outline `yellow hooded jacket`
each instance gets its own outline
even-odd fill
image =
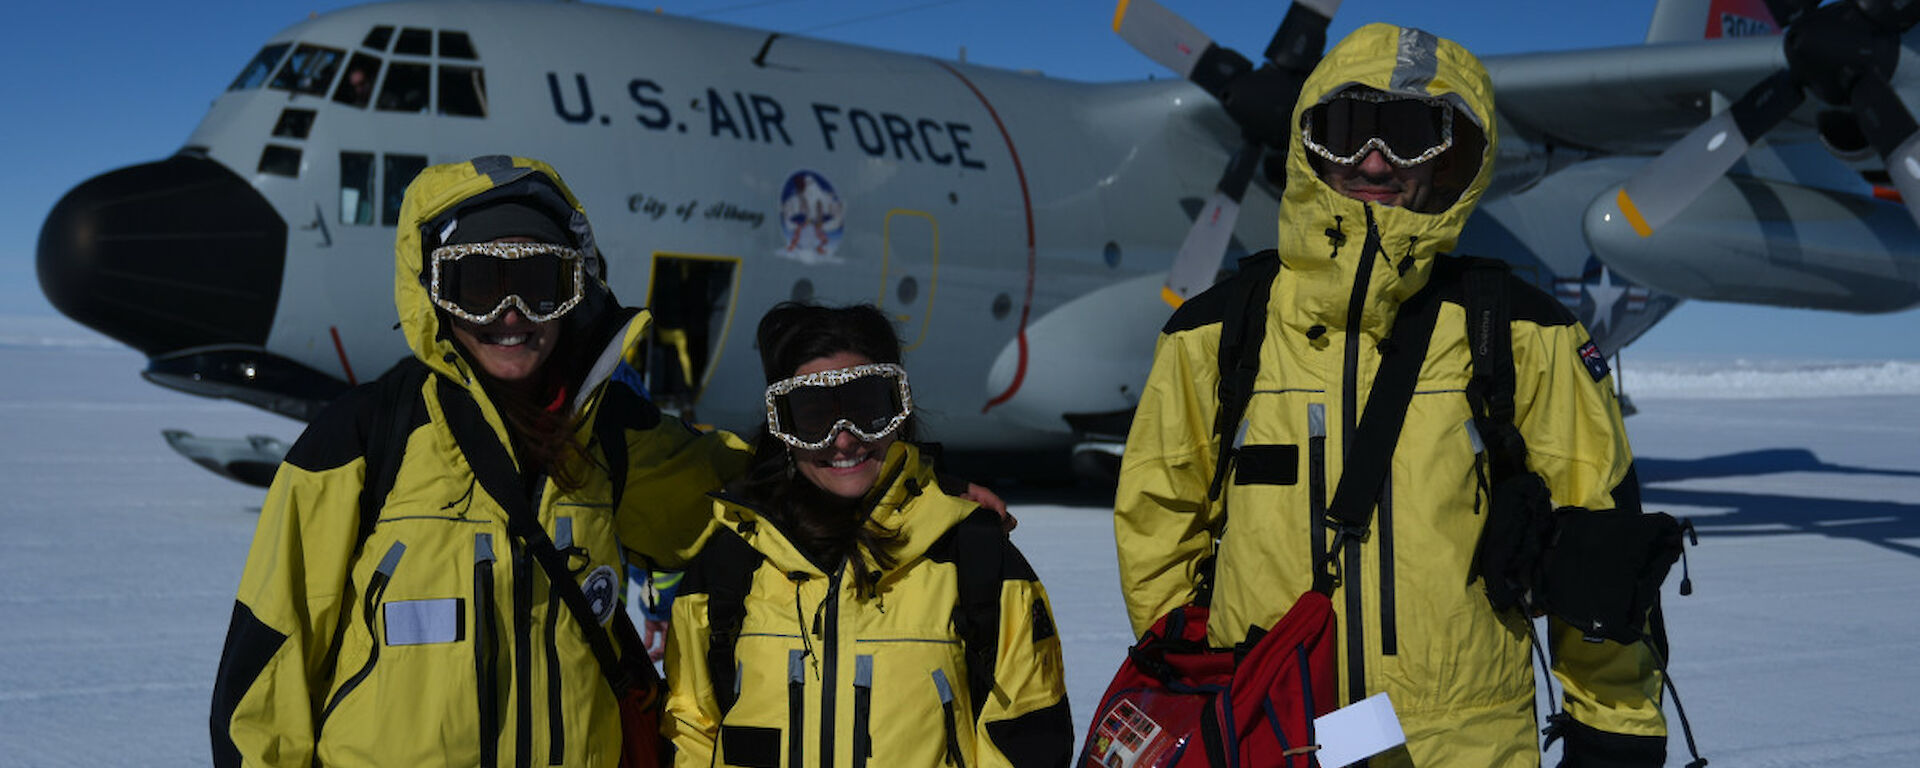
[[[537,161],[497,156],[427,168],[408,186],[396,246],[395,300],[412,353],[431,371],[415,400],[398,474],[368,538],[360,540],[359,496],[368,468],[365,454],[378,393],[377,384],[354,389],[320,413],[290,451],[269,490],[243,575],[214,692],[211,723],[215,764],[261,766],[451,765],[616,765],[622,739],[616,703],[582,632],[604,632],[624,591],[625,563],[639,557],[670,568],[688,559],[712,526],[706,494],[745,467],[745,447],[725,432],[701,435],[657,411],[626,381],[648,322],[647,313],[617,309],[596,279],[590,290],[601,295],[556,321],[603,349],[571,401],[581,421],[577,436],[596,466],[579,468],[583,487],[564,492],[544,477],[531,487],[539,522],[571,561],[583,589],[601,608],[598,626],[584,627],[552,592],[546,574],[508,530],[505,511],[481,485],[451,434],[443,392],[464,392],[477,406],[485,428],[512,452],[503,420],[442,324],[422,282],[422,227],[476,199],[543,190],[555,211],[571,207],[571,228],[589,255],[596,255],[581,207],[551,168]],[[594,426],[612,398],[621,398],[629,468],[618,511]]]
[[[1376,23],[1359,29],[1330,51],[1306,82],[1296,107],[1278,230],[1279,274],[1272,286],[1257,381],[1241,427],[1242,454],[1271,458],[1257,472],[1241,461],[1216,503],[1207,501],[1219,445],[1213,431],[1221,321],[1230,292],[1219,285],[1182,306],[1164,328],[1124,453],[1114,519],[1123,591],[1136,635],[1169,610],[1192,600],[1202,559],[1218,549],[1209,638],[1217,645],[1233,645],[1253,626],[1270,627],[1312,583],[1315,559],[1333,537],[1321,523],[1381,359],[1377,349],[1403,302],[1426,285],[1440,253],[1450,249],[1492,175],[1495,135],[1492,87],[1481,64],[1460,46],[1420,31]],[[1494,613],[1471,568],[1487,505],[1482,453],[1464,391],[1472,372],[1460,290],[1445,298],[1367,538],[1341,567],[1342,584],[1333,595],[1341,641],[1339,690],[1344,704],[1383,690],[1390,695],[1408,739],[1407,750],[1384,753],[1372,765],[1536,766],[1534,683],[1525,618]],[[1515,280],[1511,292],[1516,422],[1530,450],[1529,466],[1547,481],[1555,504],[1615,509],[1614,491],[1629,475],[1631,456],[1609,376],[1581,361],[1588,334],[1557,301]],[[1449,208],[1434,214],[1362,202],[1337,193],[1318,177],[1301,144],[1301,117],[1307,109],[1351,85],[1448,101],[1486,136],[1476,174]],[[1566,688],[1569,766],[1582,754],[1613,754],[1628,764],[1659,764],[1665,749],[1658,674],[1644,646],[1588,642],[1556,620],[1548,631],[1556,675]]]
[[[674,606],[666,663],[670,692],[666,730],[675,742],[677,765],[791,768],[1064,766],[1070,758],[1074,738],[1064,685],[1061,645],[1046,592],[1019,551],[1007,541],[1002,560],[996,656],[991,694],[974,717],[963,643],[953,624],[961,551],[952,532],[977,506],[943,492],[919,447],[900,441],[889,450],[874,497],[869,526],[886,536],[893,567],[882,570],[862,548],[854,565],[879,574],[871,591],[857,588],[843,565],[828,573],[802,553],[777,524],[746,503],[719,495],[713,512],[723,527],[713,538],[738,536],[762,556],[751,577],[735,651],[737,698],[723,713],[708,669],[713,569],[719,567],[711,546],[691,563]]]

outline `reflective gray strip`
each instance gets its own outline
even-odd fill
[[[515,167],[510,156],[504,155],[489,155],[471,159],[471,163],[477,173],[488,176],[496,187],[503,185],[529,172],[531,169]]]
[[[871,689],[873,678],[873,655],[857,655],[856,660],[856,670],[853,683],[855,687]]]
[[[732,686],[732,696],[737,703],[741,690],[741,681],[743,677],[743,666],[740,662],[736,660]]]
[[[403,542],[395,542],[383,558],[376,570],[380,574],[389,577],[393,574],[406,548]]]
[[[1437,38],[1424,30],[1409,27],[1403,28],[1399,37],[1395,68],[1388,90],[1397,93],[1426,93],[1428,85],[1437,73]]]
[[[1245,445],[1246,439],[1250,424],[1250,420],[1243,418],[1238,426],[1232,445],[1233,448],[1237,449]]]
[[[804,679],[804,652],[800,650],[789,650],[789,683],[801,683]],[[735,680],[739,678],[738,673]]]
[[[459,600],[454,598],[388,602],[384,606],[385,628],[385,643],[390,646],[414,645],[436,643],[450,643],[460,639],[460,619]]]
[[[1473,419],[1469,418],[1463,425],[1469,437],[1474,453],[1479,454],[1485,452],[1485,447],[1482,439],[1476,427]]]
[[[492,535],[488,533],[481,533],[476,535],[475,542],[475,563],[490,563],[495,561],[492,543]]]
[[[565,516],[556,518],[555,525],[555,532],[553,538],[555,548],[563,552],[573,546],[573,519]]]
[[[1327,436],[1325,405],[1321,403],[1313,403],[1308,406],[1309,428],[1309,436],[1323,438]]]
[[[932,673],[933,680],[941,700],[943,704],[951,704],[953,701],[953,691],[945,675],[943,670],[936,669]]]

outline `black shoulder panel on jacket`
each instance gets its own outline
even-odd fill
[[[1510,318],[1543,326],[1561,326],[1572,325],[1578,322],[1574,314],[1556,298],[1509,271],[1506,278]],[[1464,276],[1471,260],[1493,261],[1482,257],[1466,257],[1447,255],[1436,259],[1430,281],[1443,300],[1464,306]]]
[[[1250,261],[1265,258],[1278,258],[1278,252],[1270,249],[1242,259],[1240,272],[1228,279],[1215,284],[1206,290],[1183,303],[1172,314],[1162,329],[1163,334],[1195,329],[1207,325],[1223,322],[1233,294],[1232,288],[1246,271],[1246,266]]]
[[[210,722],[214,765],[219,766],[240,766],[243,762],[230,732],[231,721],[238,704],[287,638],[258,619],[244,603],[236,600],[213,690]]]
[[[983,507],[977,509],[965,519],[944,534],[928,548],[924,556],[931,561],[957,564],[960,557],[967,553],[961,553],[961,527],[974,527],[983,532],[989,529],[998,537],[982,534],[981,539],[997,538],[1003,548],[1001,555],[1001,581],[1038,581],[1037,573],[1001,529],[1001,522],[997,513]],[[972,557],[986,558],[982,553],[971,553]]]
[[[340,467],[365,454],[382,389],[377,381],[360,384],[342,394],[322,408],[287,453],[284,461],[309,472],[317,472]],[[412,415],[407,433],[427,423],[428,418],[422,394],[414,393],[416,407],[408,408]]]
[[[732,529],[720,526],[709,538],[702,548],[689,563],[677,591],[678,595],[723,593],[733,593],[742,598],[750,586],[753,572],[764,558]]]

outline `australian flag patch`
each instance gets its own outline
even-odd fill
[[[1582,362],[1595,382],[1599,382],[1609,374],[1610,370],[1604,355],[1600,353],[1595,343],[1588,341],[1578,349],[1578,353]]]

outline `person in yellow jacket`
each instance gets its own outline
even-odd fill
[[[1066,766],[1074,738],[1064,686],[1061,645],[1045,590],[1003,531],[999,516],[959,496],[963,485],[936,477],[932,449],[913,443],[913,403],[893,326],[871,305],[835,309],[787,302],[768,312],[757,330],[768,387],[768,422],[747,475],[716,496],[713,513],[721,525],[688,568],[673,609],[666,661],[670,695],[663,729],[674,741],[677,765],[776,768]]]
[[[1313,582],[1316,561],[1335,539],[1322,520],[1382,357],[1378,348],[1404,302],[1425,287],[1491,179],[1496,137],[1492,87],[1483,66],[1461,46],[1419,30],[1375,23],[1357,30],[1328,52],[1306,81],[1293,115],[1277,241],[1280,269],[1271,286],[1255,387],[1233,441],[1236,459],[1217,502],[1208,500],[1221,441],[1214,436],[1219,339],[1229,291],[1218,286],[1181,306],[1164,327],[1126,446],[1117,494],[1115,526],[1123,591],[1136,635],[1169,610],[1193,600],[1205,559],[1214,557],[1209,636],[1213,645],[1233,645],[1253,627],[1270,627]],[[1527,618],[1493,611],[1472,567],[1488,503],[1483,453],[1464,391],[1473,372],[1459,292],[1447,293],[1367,535],[1335,552],[1341,582],[1332,595],[1340,634],[1339,687],[1343,704],[1386,691],[1402,722],[1408,745],[1375,758],[1372,766],[1526,766],[1540,763]],[[1512,280],[1511,327],[1517,425],[1530,451],[1528,465],[1548,483],[1555,505],[1638,510],[1628,444],[1608,373],[1583,328],[1556,300]],[[1548,627],[1554,673],[1565,688],[1564,766],[1658,766],[1664,761],[1666,731],[1659,698],[1660,676],[1645,644],[1594,643],[1556,620]]]
[[[645,401],[632,366],[650,318],[644,311],[620,308],[602,282],[602,263],[583,209],[553,169],[537,160],[490,156],[425,169],[406,190],[396,244],[395,305],[424,382],[391,413],[396,424],[375,423],[381,384],[354,389],[319,414],[290,451],[269,490],[245,568],[215,685],[211,721],[214,763],[222,766],[515,765],[614,766],[623,742],[617,702],[585,637],[604,632],[618,607],[626,561],[679,566],[712,527],[706,494],[745,467],[745,445],[727,433],[698,434]],[[600,624],[585,627],[560,599],[491,488],[512,487],[569,563]],[[366,454],[377,433],[395,431],[405,452],[369,529],[362,529],[361,491],[379,470]],[[489,466],[469,449],[482,444],[511,463]],[[623,453],[624,472],[607,469]]]

